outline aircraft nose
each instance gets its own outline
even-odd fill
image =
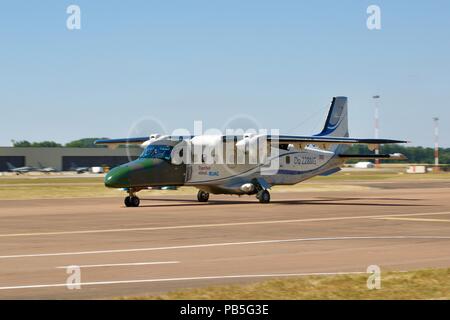
[[[129,175],[129,169],[126,167],[118,167],[113,169],[107,173],[104,179],[104,182],[106,187],[115,188],[125,188],[130,186]]]

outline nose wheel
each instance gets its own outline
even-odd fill
[[[140,199],[136,196],[128,196],[124,199],[124,203],[126,207],[138,207],[140,203]]]
[[[201,202],[208,202],[209,198],[209,193],[201,190],[199,190],[197,196],[198,201]]]

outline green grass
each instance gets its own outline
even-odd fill
[[[45,185],[12,186],[11,188],[5,188],[4,186],[0,186],[0,200],[19,200],[42,199],[80,198],[107,197],[120,197],[122,198],[126,196],[126,192],[118,189],[113,189],[107,188],[101,183],[98,184],[84,185],[75,184],[71,185]],[[181,195],[192,194],[195,198],[196,189],[188,187],[184,187],[177,190],[144,190],[139,193],[139,197],[144,197],[147,195]]]
[[[106,188],[102,185],[88,185],[82,186],[74,184],[65,186],[57,185],[41,186],[43,185],[33,186],[13,186],[9,188],[0,187],[0,200],[7,200],[45,199],[74,198],[103,197],[107,196],[108,197],[120,196],[124,195],[115,190]]]
[[[167,300],[188,299],[211,300],[240,300],[259,299],[264,300],[281,299],[291,300],[302,299],[306,300],[327,299],[371,299],[450,299],[450,269],[428,269],[408,272],[386,272],[381,274],[381,290],[368,290],[367,285],[368,274],[354,275],[322,276],[311,276],[277,279],[245,284],[214,286],[171,292],[162,295],[148,296],[125,297],[121,299],[138,299]]]

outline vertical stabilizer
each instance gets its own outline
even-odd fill
[[[349,137],[348,124],[348,114],[347,107],[348,101],[347,97],[334,97],[323,129],[317,136],[326,136],[345,137]]]

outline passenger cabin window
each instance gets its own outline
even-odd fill
[[[290,163],[290,156],[286,156],[286,157],[285,161],[288,166]]]
[[[140,156],[139,159],[151,158],[158,159],[170,160],[171,158],[171,152],[173,148],[172,146],[162,145],[150,145],[145,148],[145,149]]]

